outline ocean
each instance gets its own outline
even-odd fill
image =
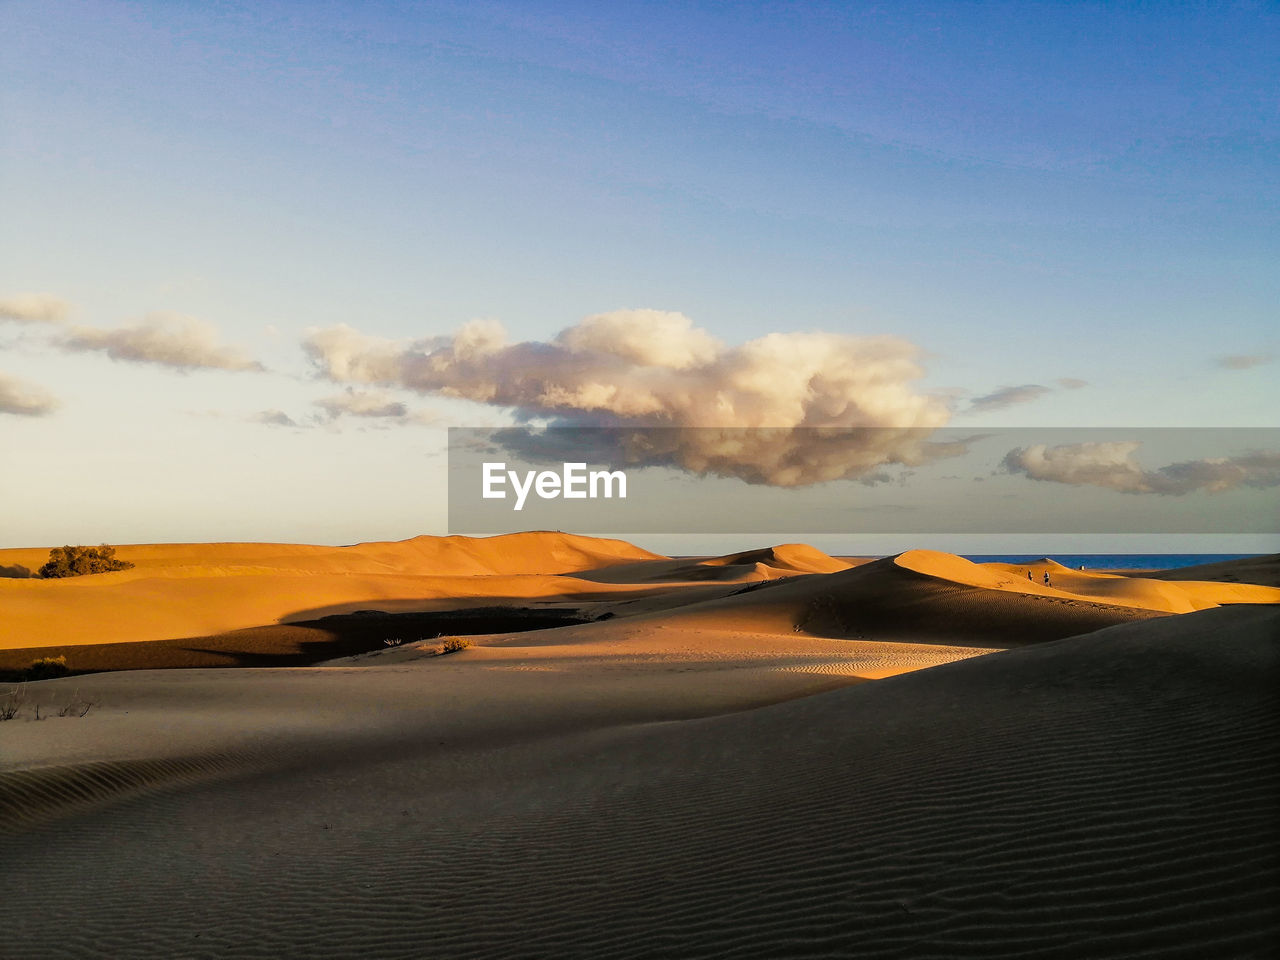
[[[1257,554],[1054,554],[1049,557],[1062,565],[1075,569],[1082,566],[1086,569],[1172,569],[1246,558],[1261,555]],[[976,563],[997,562],[1018,564],[1031,562],[1041,559],[1044,555],[1017,554],[1013,555],[964,555],[966,559]]]

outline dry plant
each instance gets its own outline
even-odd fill
[[[12,720],[26,702],[25,683],[16,686],[8,693],[0,697],[0,721]]]
[[[472,642],[468,639],[460,637],[445,637],[438,652],[441,655],[460,651],[471,646]]]
[[[70,701],[58,710],[58,717],[85,717],[94,706],[98,705],[99,700],[82,698],[78,689]]]
[[[29,702],[25,682],[12,688],[6,693],[0,696],[0,722],[15,719]],[[57,709],[57,717],[84,717],[101,702],[97,699],[82,697],[78,689],[69,701]],[[37,721],[48,719],[52,714],[43,712],[40,703],[32,701],[33,719]]]

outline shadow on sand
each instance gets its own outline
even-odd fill
[[[0,651],[0,682],[20,682],[26,670],[37,658],[65,656],[70,674],[122,670],[209,667],[296,667],[385,648],[389,642],[411,643],[443,636],[522,632],[591,622],[599,618],[571,606],[536,608],[492,605],[480,607],[425,613],[389,613],[371,610],[288,623],[248,628],[208,636],[149,641],[20,648]]]

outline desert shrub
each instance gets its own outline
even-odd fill
[[[49,559],[39,570],[39,575],[44,578],[62,578],[94,574],[129,569],[135,565],[131,562],[120,560],[115,557],[115,548],[106,544],[97,547],[77,546],[68,545],[51,549]]]
[[[56,657],[45,657],[34,660],[30,666],[22,673],[25,680],[41,680],[64,676],[69,672],[65,655]]]
[[[6,721],[14,718],[26,701],[25,690],[23,686],[16,686],[7,693],[0,696],[0,721]]]
[[[441,655],[460,651],[469,647],[472,645],[470,640],[460,637],[448,637],[443,639],[440,651]]]
[[[81,697],[78,690],[70,700],[58,710],[58,717],[85,717],[93,707],[97,705],[98,701]]]

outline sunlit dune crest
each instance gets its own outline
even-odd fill
[[[391,611],[427,610],[483,602],[631,602],[621,613],[683,609],[681,617],[720,618],[732,629],[798,631],[836,637],[905,635],[916,618],[924,635],[942,642],[952,633],[993,646],[1025,643],[1018,630],[1078,632],[1139,615],[1183,613],[1226,603],[1280,602],[1280,588],[1243,583],[1160,579],[1069,570],[1048,560],[1025,566],[975,564],[953,555],[920,549],[854,568],[804,544],[786,544],[719,557],[666,558],[622,541],[545,531],[482,538],[425,536],[397,542],[372,542],[343,547],[253,543],[125,545],[117,555],[135,564],[131,570],[64,580],[0,578],[0,598],[7,614],[0,622],[0,648],[154,640],[207,634],[373,608]],[[36,571],[48,554],[44,548],[0,551],[0,567],[11,573]],[[731,596],[739,585],[786,580],[759,594]],[[970,603],[975,611],[948,624],[944,609]],[[992,610],[1022,610],[1006,625]]]

